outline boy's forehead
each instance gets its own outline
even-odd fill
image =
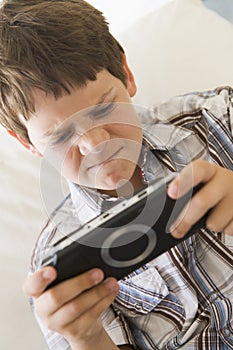
[[[34,103],[35,108],[35,112],[30,115],[30,118],[37,117],[41,117],[45,116],[50,119],[64,118],[70,116],[79,111],[87,109],[99,104],[105,102],[105,99],[114,99],[116,92],[117,88],[119,85],[119,80],[112,76],[107,72],[103,71],[97,74],[97,79],[94,81],[89,81],[85,86],[70,88],[70,93],[65,92],[60,96],[56,98],[52,93],[48,94],[43,91],[35,88],[32,92],[32,96]]]
[[[34,107],[35,112],[31,114],[31,120],[35,117],[40,118],[52,119],[63,118],[77,112],[78,104],[80,97],[79,98],[80,93],[79,89],[75,89],[69,94],[63,94],[57,98],[52,94],[46,94],[45,92],[38,90],[33,91],[33,95],[34,103],[35,109]],[[83,108],[85,108],[85,104],[82,102]]]
[[[126,86],[118,79],[106,71],[102,71],[97,74],[97,79],[93,81],[89,81],[86,85],[70,89],[70,93],[65,93],[56,98],[53,94],[47,94],[43,91],[35,88],[32,94],[34,100],[35,112],[31,113],[29,119],[26,123],[26,127],[30,135],[38,137],[49,136],[59,127],[67,127],[67,123],[75,121],[76,126],[83,124],[84,127],[79,130],[80,134],[95,126],[103,123],[106,125],[107,123],[105,118],[99,118],[102,109],[104,115],[112,115],[108,122],[112,123],[135,124],[135,113],[132,114],[132,106],[129,93]],[[91,124],[86,125],[86,119],[92,120]],[[112,108],[112,104],[118,104],[118,108]],[[119,107],[122,102],[124,106]],[[110,108],[106,105],[110,104]]]

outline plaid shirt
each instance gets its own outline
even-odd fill
[[[205,228],[196,234],[119,281],[120,290],[114,302],[103,315],[103,325],[115,344],[131,344],[135,349],[148,350],[152,349],[217,350],[233,349],[233,318],[232,314],[233,292],[233,237],[226,235],[222,232],[211,232]],[[233,89],[225,87],[203,93],[193,93],[173,98],[167,102],[151,109],[140,113],[144,132],[144,147],[140,158],[146,181],[162,176],[172,171],[178,171],[193,159],[202,158],[226,168],[233,170],[232,126],[233,122]],[[89,220],[114,205],[114,199],[91,190],[70,183],[71,192],[54,212],[39,238],[32,259],[32,272],[40,267],[41,252],[76,227]],[[62,336],[46,329],[36,315],[50,350],[67,350],[71,347]]]

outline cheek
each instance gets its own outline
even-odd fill
[[[72,147],[71,149],[66,152],[67,153],[63,155],[63,159],[61,161],[61,172],[63,176],[70,178],[72,177],[72,179],[78,175],[78,173],[80,166],[81,160],[81,156],[79,152],[78,147]]]
[[[138,142],[141,144],[142,142],[142,132],[141,128],[138,127],[133,125],[125,124],[120,124],[115,130],[115,134],[119,136],[118,137],[128,140],[126,139]]]

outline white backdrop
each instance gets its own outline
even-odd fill
[[[123,31],[127,30],[128,27],[140,17],[153,10],[158,8],[171,0],[89,0],[88,2],[102,11],[105,15],[108,20],[110,25],[110,29],[113,34],[117,34]]]

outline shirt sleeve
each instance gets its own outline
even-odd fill
[[[180,109],[184,124],[187,125],[187,121],[184,116],[191,113],[195,115],[196,112],[205,110],[208,111],[210,118],[211,116],[217,125],[217,120],[223,124],[232,136],[233,134],[233,88],[228,86],[223,86],[215,89],[203,92],[197,92],[191,93],[181,96],[182,100],[181,106],[183,107]]]
[[[224,87],[226,88],[219,88],[219,94],[223,96],[226,106],[227,110],[225,114],[226,122],[230,130],[232,137],[233,135],[233,88],[229,87]],[[218,92],[218,89],[217,90]]]
[[[36,320],[44,337],[47,344],[49,350],[72,350],[67,340],[61,335],[55,332],[48,330],[43,323],[39,317],[36,313],[34,309],[34,303],[32,297],[30,300],[31,307]]]

